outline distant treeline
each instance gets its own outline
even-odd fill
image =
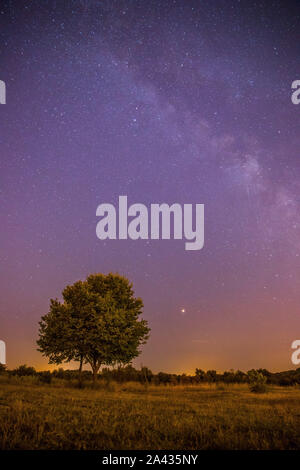
[[[97,375],[99,379],[110,381],[115,381],[120,383],[132,381],[157,385],[163,384],[168,385],[183,385],[205,383],[249,383],[254,372],[264,377],[267,384],[285,386],[300,384],[300,368],[282,372],[272,373],[265,369],[253,369],[245,373],[239,370],[235,371],[231,370],[221,374],[213,370],[205,371],[197,368],[194,375],[180,374],[172,374],[161,372],[154,374],[149,368],[145,367],[137,369],[130,365],[113,369],[105,368]],[[78,370],[65,370],[61,368],[57,370],[37,372],[35,368],[22,365],[10,371],[4,366],[0,364],[0,374],[22,377],[27,376],[37,376],[41,382],[47,383],[51,383],[52,378],[68,380],[76,380],[78,377]],[[83,380],[92,381],[92,372],[88,371],[82,371]]]

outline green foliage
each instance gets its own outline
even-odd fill
[[[103,367],[99,376],[102,388],[104,383],[109,383],[113,382],[122,384],[127,382],[138,383],[141,385],[196,385],[200,383],[204,385],[211,382],[211,373],[200,369],[196,369],[195,375],[179,374],[173,374],[162,372],[155,374],[145,366],[137,369],[130,364],[113,368]],[[300,385],[300,367],[299,369],[276,373],[272,373],[261,369],[250,371],[246,374],[240,371],[225,371],[222,375],[221,373],[213,374],[213,378],[218,391],[227,390],[226,384],[249,384],[254,391],[262,391],[267,389],[261,387],[261,381],[274,386],[296,386]],[[6,379],[15,383],[27,383],[38,384],[50,382],[61,387],[65,384],[69,387],[78,387],[78,371],[74,370],[65,370],[61,368],[57,370],[41,372],[36,372],[33,367],[22,366],[13,370],[5,369],[0,378],[5,380]],[[90,387],[93,377],[92,371],[87,370],[83,370],[81,375],[86,387]],[[40,379],[41,374],[45,376]],[[265,378],[261,379],[262,374]],[[256,379],[258,375],[259,380]]]
[[[261,372],[258,370],[253,370],[255,369],[248,371],[249,383],[249,387],[251,392],[256,393],[263,393],[267,392],[267,379],[265,375]]]
[[[100,365],[127,364],[140,353],[139,347],[146,342],[150,331],[145,320],[140,320],[139,317],[142,313],[143,303],[140,298],[135,298],[131,283],[124,277],[117,274],[95,274],[87,277],[86,281],[79,281],[65,288],[62,293],[63,302],[51,299],[49,313],[43,317],[40,323],[39,338],[37,342],[40,351],[49,358],[49,362],[57,364],[74,360],[91,364],[95,381]]]

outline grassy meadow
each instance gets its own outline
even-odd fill
[[[251,393],[247,385],[223,385],[207,384],[183,386],[158,386],[133,383],[119,384],[111,382],[99,382],[96,389],[87,386],[81,390],[58,379],[50,385],[42,385],[29,378],[13,378],[0,381],[0,449],[131,449],[174,449],[178,450],[223,449],[300,449],[300,387],[271,387],[267,393],[257,394]]]

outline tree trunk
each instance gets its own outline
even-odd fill
[[[83,357],[82,355],[80,359],[79,374],[79,388],[82,388],[82,373],[83,361]]]
[[[97,378],[97,375],[101,365],[101,361],[94,357],[88,356],[86,358],[92,369],[93,379],[93,385],[95,386]]]
[[[97,375],[100,367],[100,363],[99,366],[97,363],[92,365],[93,377],[93,385],[95,385],[97,380]]]

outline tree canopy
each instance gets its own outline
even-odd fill
[[[99,369],[102,365],[127,364],[140,353],[139,347],[148,339],[150,329],[148,328],[147,321],[139,318],[142,312],[143,306],[142,300],[134,296],[132,285],[126,277],[111,273],[107,275],[101,274],[92,274],[84,281],[78,281],[71,285],[66,286],[62,293],[63,301],[61,302],[57,299],[51,299],[49,312],[40,320],[39,338],[37,342],[39,351],[49,358],[49,363],[59,364],[63,362],[80,361],[80,372],[83,363],[89,363],[92,368],[95,382]]]

